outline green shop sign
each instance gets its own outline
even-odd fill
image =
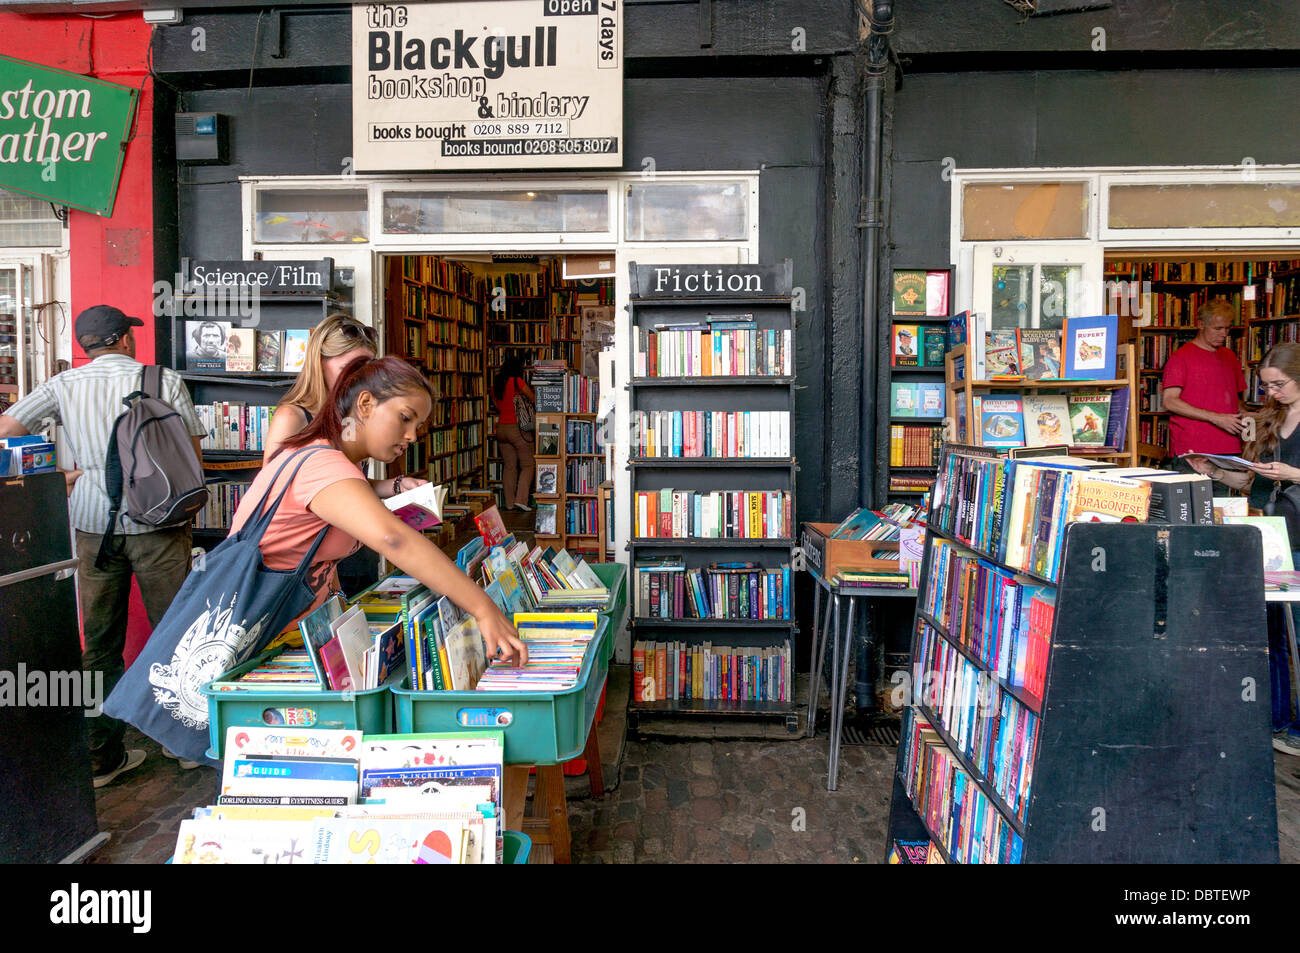
[[[68,72],[0,56],[0,186],[59,204],[106,216],[112,213],[123,161],[124,143],[131,129],[138,92],[134,89]]]

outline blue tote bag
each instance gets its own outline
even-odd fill
[[[265,497],[245,526],[214,548],[189,576],[142,651],[103,704],[103,713],[130,723],[181,758],[218,765],[205,755],[209,745],[209,708],[200,688],[258,653],[316,599],[305,578],[330,527],[323,528],[295,570],[273,570],[265,566],[259,545],[288,489],[308,455],[323,448],[313,447],[298,449],[284,461],[267,488],[266,498],[289,463],[298,460],[283,489],[268,507]]]

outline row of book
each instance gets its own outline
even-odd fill
[[[656,330],[633,328],[634,374],[640,377],[792,376],[794,360],[792,329],[758,329],[751,316],[747,321],[734,321],[731,316],[710,315],[705,321],[680,322],[673,325],[656,325]]]
[[[943,443],[943,429],[938,426],[919,426],[894,424],[890,426],[890,467],[932,467],[937,465],[938,456]]]
[[[208,370],[235,373],[267,372],[274,373],[295,373],[301,370],[305,360],[307,343],[312,329],[266,330],[233,326],[231,321],[185,321],[186,367],[190,370]]]
[[[1142,413],[1160,413],[1164,411],[1163,402],[1163,392],[1159,384],[1159,378],[1147,377],[1144,381],[1141,390],[1138,410]]]
[[[1129,408],[1129,388],[1121,387],[1111,391],[1093,393],[976,395],[972,399],[973,412],[980,428],[980,441],[983,446],[1004,448],[1058,446],[1063,444],[1078,448],[1109,448],[1120,453],[1126,443]]]
[[[489,340],[493,345],[510,344],[549,344],[552,338],[550,325],[537,321],[522,321],[513,323],[497,323],[489,324]]]
[[[640,640],[633,645],[633,701],[639,703],[677,700],[787,702],[792,698],[794,674],[791,643],[787,640],[779,646],[761,647],[743,647],[715,646],[710,642],[691,644],[679,641],[667,642]]]
[[[208,431],[200,442],[201,450],[261,451],[264,447],[265,436],[269,430],[275,407],[266,405],[251,405],[240,402],[226,401],[194,405],[200,423]]]
[[[1118,260],[1106,262],[1106,278],[1122,278],[1160,282],[1228,282],[1248,284],[1259,281],[1279,270],[1292,270],[1300,268],[1300,261],[1273,261],[1267,260],[1251,261],[1233,260],[1215,261],[1209,260],[1173,261],[1149,260]]]
[[[1249,297],[1240,290],[1224,294],[1221,289],[1186,289],[1180,292],[1155,292],[1143,289],[1143,285],[1124,282],[1107,282],[1106,290],[1109,307],[1112,312],[1132,317],[1137,328],[1189,328],[1196,331],[1196,315],[1200,308],[1212,299],[1220,299],[1227,303],[1234,315],[1233,326],[1241,327],[1247,322],[1255,319],[1258,307],[1263,301],[1262,295]],[[1258,289],[1251,288],[1252,293]]]
[[[931,627],[925,625],[917,644],[917,655],[913,662],[914,685],[921,686],[927,713],[935,719],[980,778],[986,780],[1009,810],[1023,823],[1027,812],[1038,738],[1039,715],[1005,691],[989,675]]]
[[[1260,361],[1273,346],[1283,343],[1290,343],[1300,340],[1300,320],[1272,322],[1251,327],[1249,332],[1248,357],[1249,361]]]
[[[934,487],[935,479],[933,475],[910,473],[912,474],[891,474],[889,478],[889,493],[924,493]]]
[[[732,562],[712,563],[705,567],[688,569],[681,556],[669,556],[636,563],[634,567],[634,613],[639,619],[764,620],[792,618],[790,568],[786,563],[776,568],[765,568],[753,562]]]
[[[545,294],[547,290],[546,274],[542,271],[524,271],[494,275],[489,279],[491,286],[488,292],[497,292],[500,288],[508,297],[535,296]]]
[[[594,494],[606,478],[605,457],[592,457],[584,459],[568,459],[565,464],[566,492],[573,494]]]
[[[463,295],[475,299],[481,298],[485,292],[485,284],[484,280],[459,263],[435,256],[403,256],[402,261],[402,271],[403,277],[435,286],[439,290]]]
[[[891,329],[892,339],[891,365],[898,368],[925,367],[942,368],[947,348],[947,327],[939,325],[894,324]]]
[[[1170,431],[1168,418],[1139,418],[1138,427],[1138,438],[1140,442],[1154,445],[1160,447],[1168,447],[1170,443]]]
[[[540,360],[534,363],[531,380],[536,395],[535,408],[537,413],[594,413],[599,403],[599,380],[567,372],[564,361]]]
[[[935,538],[931,552],[931,579],[921,609],[946,629],[948,637],[981,662],[995,676],[1013,687],[1022,687],[1037,699],[1042,697],[1055,605],[1054,589],[1003,568],[947,540]]]
[[[597,445],[597,432],[595,422],[587,420],[567,420],[566,425],[566,454],[590,454],[598,452]]]
[[[793,533],[792,495],[785,491],[695,491],[666,488],[658,491],[637,491],[633,535],[638,538],[758,539],[789,539]]]
[[[890,414],[894,417],[919,417],[940,418],[944,416],[946,404],[945,385],[941,383],[891,382],[891,405]]]
[[[252,482],[233,481],[220,477],[215,477],[204,482],[209,494],[206,504],[195,514],[194,524],[197,529],[228,529],[239,504]]]
[[[1193,328],[1185,332],[1148,334],[1142,335],[1138,342],[1137,356],[1143,368],[1150,369],[1161,369],[1177,349],[1191,341],[1197,330]],[[1235,341],[1231,336],[1228,340],[1228,346],[1243,346],[1239,337]]]
[[[1023,854],[1023,842],[1008,819],[998,810],[970,776],[930,723],[920,716],[913,707],[905,710],[900,743],[905,753],[901,772],[906,791],[918,814],[952,860],[959,863],[1019,864]]]
[[[502,820],[504,739],[500,730],[416,735],[366,735],[358,730],[233,726],[227,730],[219,794],[215,804],[197,809],[179,824],[173,864],[493,864],[503,860]]]
[[[788,411],[637,411],[632,413],[633,441],[638,458],[784,458],[790,456],[790,415]]]
[[[599,501],[595,499],[566,500],[564,507],[565,533],[571,535],[594,535],[598,533],[599,527]]]

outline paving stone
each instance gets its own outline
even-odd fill
[[[639,765],[625,765],[623,772],[623,781],[628,782],[639,781],[641,777],[641,769]]]
[[[750,849],[755,852],[771,850],[775,843],[775,839],[770,829],[761,825],[756,825],[750,840]]]
[[[625,802],[618,804],[616,812],[616,816],[619,821],[625,821],[634,820],[639,814],[638,805],[634,802]]]
[[[658,837],[647,837],[641,846],[642,852],[655,858],[663,852],[663,841]]]
[[[691,801],[691,790],[686,780],[670,780],[668,784],[667,799],[669,808],[674,810],[682,808]]]
[[[643,801],[646,811],[657,813],[666,810],[667,806],[667,792],[662,789],[654,789],[645,792]]]
[[[633,844],[629,841],[616,844],[613,851],[613,863],[624,864],[630,864],[635,862],[635,849]]]
[[[721,820],[723,816],[723,804],[714,798],[701,798],[693,801],[691,805],[691,814],[698,821],[706,823],[713,823]]]
[[[715,797],[719,792],[718,784],[714,780],[706,778],[690,782],[690,794],[694,797]]]
[[[640,819],[640,832],[643,837],[655,836],[661,838],[668,834],[669,826],[666,816],[662,814],[647,814]]]

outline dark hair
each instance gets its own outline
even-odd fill
[[[498,402],[504,400],[506,385],[512,379],[522,377],[524,372],[524,363],[518,352],[511,351],[503,359],[503,364],[498,370],[494,383],[493,393]]]
[[[356,401],[363,392],[369,392],[381,403],[390,399],[422,390],[433,400],[435,396],[429,382],[423,375],[404,360],[391,356],[372,359],[359,355],[345,367],[338,377],[321,412],[301,431],[283,441],[280,448],[298,448],[322,438],[337,449],[341,449],[345,421],[355,410]]]
[[[201,341],[201,336],[203,328],[210,326],[217,328],[221,335],[222,343],[226,342],[227,335],[226,331],[219,322],[211,321],[202,321],[191,333],[191,338],[197,346]]]

